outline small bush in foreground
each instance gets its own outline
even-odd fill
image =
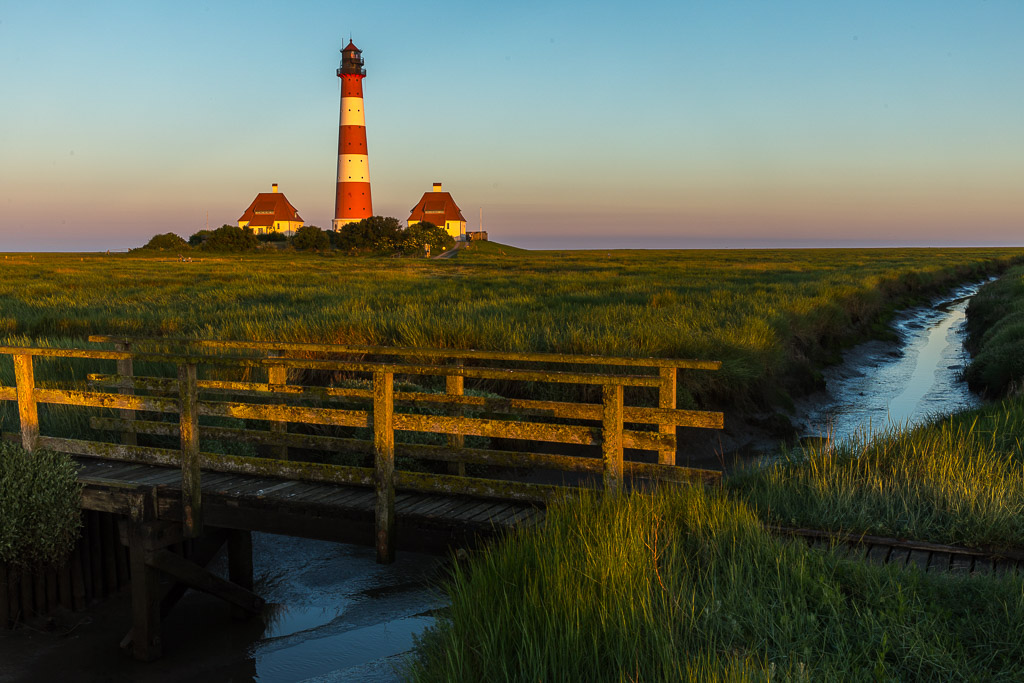
[[[871,565],[768,536],[749,507],[699,489],[674,488],[610,500],[589,496],[551,506],[543,524],[508,537],[455,569],[448,588],[451,610],[419,640],[418,656],[407,674],[416,681],[482,680],[493,681],[860,680],[1018,680],[1024,660],[1024,582],[1017,576],[966,577]]]
[[[27,567],[55,566],[61,564],[71,551],[81,525],[79,502],[81,490],[74,462],[65,454],[42,450],[31,453],[9,442],[0,442],[0,560],[15,565]]]

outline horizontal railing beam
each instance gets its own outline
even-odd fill
[[[345,410],[329,408],[317,408],[298,406],[257,404],[251,403],[199,401],[199,415],[284,422],[338,426],[363,427],[372,426],[371,412],[364,410]]]
[[[290,480],[372,487],[373,469],[320,463],[298,462],[264,458],[206,453],[200,454],[200,464],[204,471],[272,477]],[[180,450],[49,437],[39,437],[39,447],[76,455],[149,465],[179,468],[181,455]]]
[[[33,391],[37,403],[43,403],[87,407],[140,410],[144,411],[178,413],[179,409],[178,399],[152,397],[61,389],[49,389],[37,388]]]
[[[592,457],[474,448],[452,449],[446,446],[396,442],[396,455],[448,462],[457,462],[508,467],[526,467],[578,472],[601,472],[601,460]],[[291,433],[276,433],[270,431],[207,426],[200,425],[199,432],[205,438],[242,442],[259,445],[280,445],[334,452],[348,452],[369,455],[373,453],[372,442],[360,439]],[[180,434],[177,423],[94,417],[90,420],[91,428],[112,431],[131,431],[141,434],[176,437]]]
[[[710,370],[719,370],[722,362],[695,359],[641,358],[533,352],[513,352],[428,348],[347,345],[288,342],[254,342],[153,338],[130,338],[106,335],[92,335],[87,339],[91,342],[112,343],[151,343],[163,345],[176,345],[214,349],[309,352],[322,353],[341,353],[404,356],[429,358],[469,359],[568,364],[659,368],[668,367],[683,369]]]
[[[178,355],[131,352],[19,347],[0,347],[0,354],[25,355],[43,357],[115,360],[130,358],[138,362],[171,363],[179,365],[201,365],[227,367],[278,367],[374,373],[380,372],[424,376],[459,376],[471,378],[577,384],[658,387],[661,379],[653,375],[626,375],[477,367],[360,362],[302,359],[237,357],[198,355]]]
[[[481,408],[484,412],[522,414],[568,419],[600,420],[602,407],[595,404],[438,394],[419,392],[394,392],[395,403],[424,403],[456,405]],[[262,398],[270,394],[326,399],[337,398],[372,398],[372,392],[368,389],[313,387],[294,385],[277,386],[266,383],[199,380],[199,390],[239,394]],[[628,423],[652,424],[698,428],[719,429],[723,427],[723,413],[717,412],[625,406],[624,421]],[[177,380],[170,378],[129,378],[116,375],[89,374],[89,381],[108,386],[125,387],[155,391],[177,392]]]

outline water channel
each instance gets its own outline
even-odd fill
[[[960,378],[969,358],[964,346],[966,311],[969,300],[985,282],[976,282],[963,285],[926,305],[904,310],[897,314],[892,323],[897,339],[893,341],[868,341],[844,352],[842,362],[824,370],[826,389],[797,402],[798,427],[804,437],[830,437],[835,440],[880,432],[894,426],[915,425],[934,417],[977,406],[981,403]]]
[[[179,681],[220,681],[272,683],[399,680],[401,668],[414,644],[414,636],[435,622],[435,612],[446,604],[438,586],[445,570],[445,558],[400,552],[395,565],[376,565],[373,549],[255,533],[253,543],[258,592],[273,606],[264,623],[224,629],[226,606],[198,594],[174,611],[165,626],[165,658],[151,665],[140,665],[124,657],[114,645],[82,642],[76,653],[54,647],[52,657],[39,653],[29,668],[45,678],[47,666],[57,666],[74,655],[81,670],[101,676],[84,680]],[[841,364],[825,371],[828,390],[801,400],[796,408],[803,433],[819,437],[830,430],[833,438],[845,438],[857,431],[918,422],[935,415],[973,406],[979,402],[958,378],[967,358],[963,347],[965,308],[982,282],[961,287],[930,305],[901,312],[894,320],[897,341],[872,341],[847,350]],[[109,619],[119,629],[123,623],[122,615]],[[70,634],[66,646],[79,636]],[[103,620],[103,612],[91,618]]]

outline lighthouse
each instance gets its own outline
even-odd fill
[[[332,227],[336,231],[345,225],[372,216],[372,211],[362,86],[362,81],[366,74],[360,50],[351,41],[342,51],[342,62],[336,73],[341,80],[341,95],[337,187],[335,213]]]

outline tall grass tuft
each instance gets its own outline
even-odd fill
[[[722,494],[687,487],[611,499],[588,495],[552,506],[541,526],[511,536],[454,569],[448,587],[451,609],[420,641],[408,674],[415,681],[483,680],[498,681],[854,680],[951,678],[960,676],[988,680],[1016,680],[1024,663],[1024,583],[1017,577],[960,578],[862,564],[767,536],[752,510]]]
[[[766,520],[781,524],[973,546],[1024,547],[1024,456],[1021,439],[1024,420],[1024,400],[1011,400],[953,416],[913,429],[893,428],[872,438],[864,436],[840,444],[818,443],[784,453],[778,462],[765,468],[738,473],[729,479],[730,488],[759,511]]]
[[[19,446],[6,442],[0,442],[0,562],[32,569],[44,567],[59,566],[71,552],[81,525],[79,505],[82,485],[78,482],[76,468],[70,457],[65,454],[42,450],[29,453]]]

